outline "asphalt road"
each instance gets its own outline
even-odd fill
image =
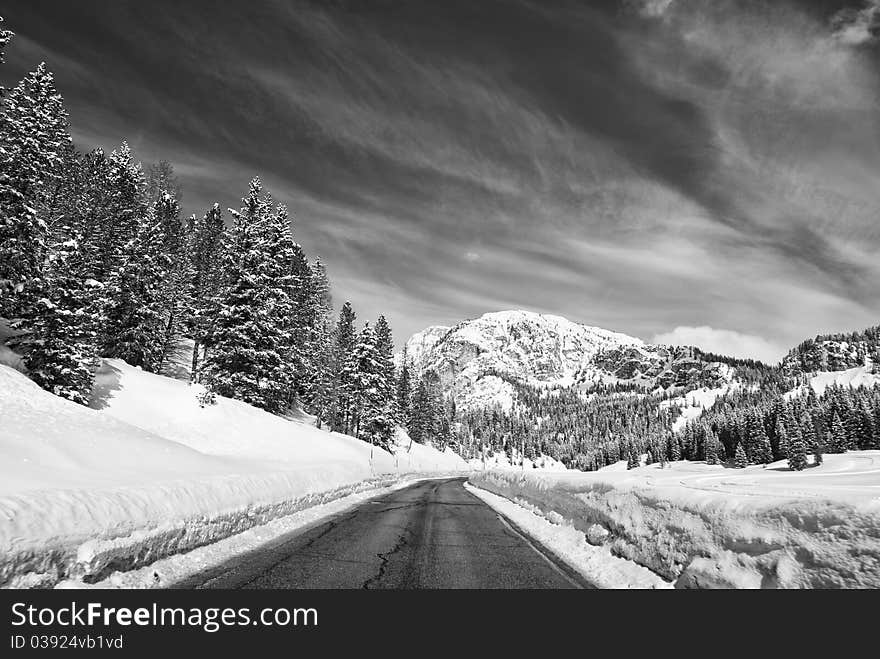
[[[591,587],[582,578],[554,560],[551,554],[463,487],[464,478],[424,481],[371,500],[306,530],[287,537],[176,585],[185,588],[234,588],[257,589],[282,588],[368,589],[505,588],[572,588]]]

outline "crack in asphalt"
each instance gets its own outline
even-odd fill
[[[390,551],[376,554],[380,561],[379,569],[376,575],[365,581],[361,587],[363,589],[370,589],[371,585],[380,581],[384,576],[390,561],[391,557],[402,549],[408,544],[408,535],[412,533],[409,528],[405,528],[403,533],[399,536],[398,541]]]

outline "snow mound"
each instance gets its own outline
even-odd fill
[[[118,360],[107,360],[99,371],[92,410],[45,392],[23,375],[8,366],[0,366],[0,586],[49,585],[66,578],[98,579],[111,569],[129,569],[221,539],[284,515],[355,492],[389,484],[411,473],[459,471],[467,467],[458,456],[422,445],[404,459],[353,438],[321,430],[299,420],[280,418],[234,400],[217,397],[217,405],[199,407],[196,388],[174,379],[147,373]]]
[[[475,485],[508,498],[525,501],[550,518],[557,515],[589,537],[598,538],[617,556],[631,560],[684,587],[763,588],[880,588],[880,451],[864,451],[825,456],[824,463],[801,472],[790,472],[784,463],[735,469],[690,462],[675,462],[662,469],[656,464],[625,471],[547,473],[504,470],[476,473],[469,478]]]

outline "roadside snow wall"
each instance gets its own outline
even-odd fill
[[[815,498],[796,499],[703,492],[681,487],[615,483],[612,475],[579,473],[549,474],[507,471],[492,471],[473,474],[469,479],[474,485],[516,501],[526,502],[551,517],[559,516],[585,534],[590,543],[607,545],[614,554],[647,567],[682,588],[880,588],[880,507],[876,500],[849,502]]]

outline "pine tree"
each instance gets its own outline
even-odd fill
[[[424,444],[433,439],[437,431],[436,401],[434,391],[424,377],[418,379],[412,401],[411,420],[408,428],[410,437],[416,442]]]
[[[75,238],[53,246],[32,308],[28,310],[29,332],[22,345],[30,377],[43,388],[57,395],[84,405],[88,404],[92,386],[94,370],[97,364],[97,330],[95,300],[100,284],[84,275],[85,267]]]
[[[192,301],[193,312],[189,320],[189,327],[193,340],[193,349],[191,371],[191,382],[199,382],[200,353],[215,321],[213,302],[220,292],[224,279],[222,268],[224,257],[225,226],[219,204],[215,203],[200,220],[193,220],[189,248],[190,271],[189,296]]]
[[[714,432],[709,429],[706,441],[705,458],[706,463],[710,465],[714,465],[718,464],[718,439]]]
[[[331,324],[331,320],[333,312],[333,307],[330,282],[325,265],[318,257],[310,267],[311,273],[311,289],[314,301],[313,305],[316,310],[316,324],[323,325],[327,327]]]
[[[805,411],[801,416],[799,424],[801,438],[804,444],[805,451],[809,452],[813,451],[818,440],[814,421],[810,413]],[[818,406],[818,402],[814,398],[812,403],[814,407]]]
[[[742,445],[742,443],[738,443],[734,455],[734,466],[737,468],[745,468],[748,464],[748,459]]]
[[[335,330],[335,340],[334,359],[336,378],[333,386],[336,411],[332,418],[331,425],[334,430],[348,434],[351,427],[350,413],[351,405],[352,373],[343,368],[349,359],[355,345],[354,324],[356,317],[350,302],[346,301],[341,308],[338,321]]]
[[[411,409],[412,387],[411,365],[408,358],[406,346],[404,347],[396,380],[396,400],[398,415],[398,422],[408,429],[411,419]]]
[[[830,430],[831,438],[827,450],[832,453],[845,453],[847,449],[848,439],[846,429],[837,412],[835,411],[832,416],[831,428]]]
[[[754,463],[759,464],[761,463],[766,464],[772,462],[773,458],[771,446],[769,438],[765,430],[762,418],[760,412],[756,411],[751,417],[749,425],[749,432],[750,444],[752,447],[752,459]]]
[[[293,240],[287,208],[280,204],[266,221],[263,239],[266,253],[266,263],[261,284],[263,303],[269,311],[269,326],[272,332],[270,340],[278,359],[273,359],[274,369],[267,375],[273,389],[273,408],[282,409],[293,404],[297,391],[297,378],[304,377],[304,350],[308,348],[296,322],[296,315],[300,306],[309,302],[299,295],[302,284],[300,264],[298,258],[298,247]]]
[[[250,184],[248,197],[243,198],[240,212],[232,211],[234,222],[224,251],[223,270],[226,274],[222,289],[215,298],[213,313],[216,319],[204,341],[207,351],[202,372],[207,388],[217,394],[234,398],[272,412],[280,411],[276,376],[280,362],[277,319],[272,307],[267,304],[271,296],[266,294],[266,276],[275,268],[267,262],[266,227],[271,211],[266,199],[259,197],[263,187],[256,177]]]
[[[797,432],[789,438],[788,464],[791,470],[796,471],[801,471],[806,467],[807,463],[806,457],[807,451],[806,445],[804,441],[802,432]]]
[[[141,229],[148,206],[143,201],[144,180],[140,165],[136,163],[127,142],[123,142],[106,160],[106,169],[101,168],[106,179],[97,181],[92,193],[94,230],[83,233],[89,244],[89,251],[94,254],[93,276],[99,281],[107,282],[130,255],[128,249],[132,237]],[[166,239],[163,235],[163,246]]]
[[[162,285],[169,268],[169,260],[163,249],[165,239],[162,222],[156,217],[155,209],[150,208],[141,222],[136,235],[129,242],[121,256],[123,260],[111,275],[107,288],[104,312],[105,321],[104,330],[101,337],[102,353],[107,356],[121,359],[134,366],[138,366],[150,371],[155,371],[160,359],[163,335]]]
[[[386,448],[390,446],[394,428],[393,409],[393,401],[383,383],[385,375],[379,353],[378,338],[374,329],[367,322],[358,336],[354,347],[344,367],[350,387],[351,413],[354,435],[369,442]]]
[[[154,204],[154,210],[164,237],[162,252],[167,257],[168,268],[162,283],[160,304],[163,312],[163,330],[155,371],[168,375],[176,375],[172,365],[184,357],[187,350],[182,334],[189,324],[192,308],[190,296],[189,284],[192,279],[191,262],[186,253],[186,245],[189,239],[180,220],[179,202],[169,191],[162,191],[158,195]]]
[[[67,132],[67,116],[61,95],[56,91],[52,75],[43,64],[30,73],[4,98],[0,111],[0,314],[10,318],[18,315],[29,287],[39,279],[41,266],[47,255],[48,227],[44,218],[39,217],[37,209],[41,206],[49,183],[61,176],[63,157],[70,145],[70,137]]]
[[[780,459],[784,459],[788,457],[788,435],[784,425],[782,422],[781,417],[777,417],[775,433],[777,438],[778,456]]]
[[[391,330],[384,315],[380,315],[375,326],[376,351],[380,374],[379,385],[379,394],[388,402],[394,422],[399,423],[399,414],[396,403],[395,370],[393,353],[394,348]]]

